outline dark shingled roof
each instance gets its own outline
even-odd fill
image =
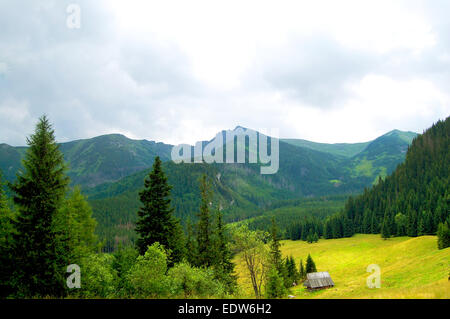
[[[307,275],[307,279],[303,285],[307,287],[313,289],[325,287],[334,286],[334,283],[330,276],[328,272],[318,272],[314,273],[308,273]]]

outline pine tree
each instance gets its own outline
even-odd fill
[[[298,271],[296,267],[295,262],[293,256],[292,256],[285,258],[285,267],[287,271],[287,278],[288,280],[286,284],[286,287],[289,287],[293,285],[293,283],[298,283],[300,279]]]
[[[192,228],[192,224],[190,219],[188,219],[187,222],[186,229],[187,227],[186,248],[186,259],[189,264],[193,266],[197,264],[197,249],[195,240],[194,236],[194,232]]]
[[[299,269],[299,276],[301,281],[304,281],[306,278],[306,270],[305,268],[302,260],[300,260]]]
[[[197,227],[197,266],[206,267],[213,265],[215,256],[214,255],[214,251],[212,243],[212,226],[210,208],[212,195],[211,190],[206,174],[203,174],[200,183],[200,189],[201,199],[200,212],[198,215],[199,220]]]
[[[273,265],[280,275],[283,273],[283,265],[282,254],[280,248],[281,245],[279,241],[278,233],[278,229],[274,218],[272,217],[271,239],[270,246],[270,250],[271,264]]]
[[[312,258],[309,253],[306,263],[306,274],[311,273],[317,272],[316,266]]]
[[[324,224],[323,238],[324,237],[326,239],[331,239],[332,237],[332,235],[330,227],[330,223],[328,219],[327,219]]]
[[[236,290],[237,286],[237,278],[233,271],[235,266],[232,260],[231,252],[228,246],[227,241],[224,230],[222,219],[222,215],[219,209],[217,216],[217,222],[215,231],[216,243],[216,257],[214,261],[214,266],[217,279],[221,281],[226,287],[228,293],[232,294]]]
[[[272,216],[271,236],[271,240],[269,245],[269,249],[270,263],[278,273],[278,274],[282,279],[286,287],[290,287],[292,283],[289,283],[288,272],[285,266],[280,248],[281,244],[280,243],[280,239],[278,233],[278,228],[276,224],[275,220]]]
[[[447,222],[441,223],[438,226],[437,236],[438,238],[438,249],[444,249],[448,247],[450,247],[450,226],[449,228],[450,223],[449,221],[445,221]]]
[[[286,290],[283,279],[273,265],[272,265],[268,274],[267,277],[265,289],[266,297],[268,299],[272,299],[283,298],[286,294]]]
[[[136,231],[138,234],[136,245],[140,255],[144,255],[148,248],[150,246],[157,242],[164,246],[167,249],[171,251],[171,262],[174,263],[181,261],[184,249],[180,233],[181,229],[178,221],[173,214],[174,209],[171,206],[170,192],[173,186],[168,185],[167,178],[162,168],[162,163],[158,155],[154,161],[152,170],[144,182],[145,188],[139,194],[142,206],[138,212],[139,219],[136,224]]]
[[[92,217],[92,210],[84,196],[83,196],[79,187],[75,187],[67,199],[65,199],[61,207],[56,214],[54,224],[54,228],[57,234],[58,249],[60,254],[64,253],[67,254],[69,264],[80,264],[82,258],[91,253],[94,253],[98,247],[97,242],[97,237],[94,233],[97,224],[96,220]]]
[[[417,237],[418,229],[417,216],[417,212],[410,207],[408,209],[408,214],[407,231],[407,235],[410,237]]]
[[[388,213],[386,212],[384,216],[381,232],[381,235],[383,239],[387,239],[391,237],[391,231],[390,226]]]
[[[406,230],[407,218],[404,214],[400,213],[398,213],[395,217],[395,222],[397,231],[396,235],[399,236],[405,236],[406,234]]]
[[[4,190],[4,186],[1,169],[0,171],[0,298],[6,298],[13,292],[10,279],[11,279],[13,269],[11,261],[13,260],[11,246],[12,248],[12,237],[14,229],[13,226],[13,215],[8,206],[8,201]]]
[[[10,187],[14,194],[13,200],[18,210],[18,215],[14,225],[16,232],[14,236],[14,256],[15,272],[13,276],[16,290],[18,296],[63,296],[65,292],[65,279],[67,263],[67,257],[58,253],[57,233],[53,228],[56,215],[62,204],[69,180],[65,174],[66,168],[63,157],[55,140],[54,131],[46,116],[39,118],[34,134],[26,141],[29,146],[23,161],[24,171],[17,174],[17,181]]]
[[[314,233],[312,240],[312,242],[318,242],[319,238],[318,234],[316,233]]]

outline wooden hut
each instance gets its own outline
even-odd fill
[[[334,283],[330,276],[328,272],[318,272],[314,273],[309,273],[307,274],[307,278],[304,283],[304,286],[308,288],[309,290],[313,290],[324,289],[334,287]]]

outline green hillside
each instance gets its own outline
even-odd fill
[[[281,141],[288,143],[295,146],[308,148],[314,150],[328,153],[339,156],[348,157],[346,158],[352,157],[357,154],[361,152],[370,142],[356,143],[332,143],[334,144],[312,142],[307,140],[299,139],[281,139]]]
[[[450,268],[450,248],[438,251],[435,236],[425,236],[414,238],[402,237],[386,240],[381,239],[379,235],[357,235],[351,238],[324,240],[311,244],[300,241],[283,241],[281,249],[284,256],[293,256],[297,265],[310,254],[315,261],[318,271],[328,271],[335,284],[334,288],[312,292],[307,291],[302,285],[290,289],[290,293],[298,299],[305,298],[440,298],[450,299],[450,283],[448,279]],[[365,271],[370,264],[378,264],[381,269],[381,288],[369,289],[366,284],[366,279],[371,274]],[[240,283],[248,297],[252,297],[252,290],[245,267],[241,260],[238,256],[235,260],[238,264],[237,271]]]
[[[377,233],[382,232],[386,236],[399,236],[403,235],[414,236],[425,234],[435,234],[439,223],[444,222],[449,216],[450,194],[450,152],[450,116],[444,121],[439,121],[430,128],[413,140],[412,144],[408,149],[405,161],[399,165],[395,171],[359,196],[347,202],[344,214],[352,223],[355,232],[368,233]],[[398,146],[384,147],[374,144],[374,148],[367,151],[367,158],[376,157],[377,150],[385,150],[384,155],[389,158]],[[384,140],[392,136],[382,136],[380,144],[390,146]]]
[[[133,140],[119,134],[113,134],[95,137],[91,139],[79,140],[59,144],[60,148],[64,155],[65,160],[69,165],[68,174],[74,185],[81,185],[85,187],[91,187],[103,183],[115,181],[147,168],[151,166],[155,157],[160,156],[162,160],[169,160],[172,146],[167,144],[144,140]],[[26,147],[14,147],[4,144],[0,144],[0,168],[4,173],[6,179],[11,181],[15,179],[15,174],[21,167],[21,159],[25,152]]]
[[[371,143],[376,140],[372,141],[357,143],[322,143],[312,142],[307,140],[301,139],[281,139],[281,141],[288,143],[295,146],[308,148],[314,150],[348,158],[354,157],[364,151]],[[410,144],[415,136],[418,134],[413,132],[407,132],[398,130],[394,130],[387,133],[383,136],[387,137],[391,136],[397,137],[408,144]]]
[[[407,151],[409,146],[414,138],[417,134],[410,132],[403,132],[396,130],[394,130],[378,138],[371,142],[360,152],[351,158],[349,166],[352,176],[367,178],[368,183],[371,178],[374,183],[379,175],[380,176],[384,177],[394,171],[396,167],[399,163],[398,159],[400,154],[404,156]]]

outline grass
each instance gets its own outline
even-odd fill
[[[335,283],[335,288],[313,292],[308,291],[301,285],[290,289],[290,293],[298,298],[336,298],[340,299],[359,298],[450,298],[450,281],[448,280],[450,268],[450,248],[438,251],[435,236],[424,236],[415,238],[403,237],[382,240],[379,235],[359,235],[349,238],[326,240],[321,240],[317,243],[311,244],[301,241],[283,241],[281,250],[284,256],[292,255],[298,265],[302,258],[304,262],[310,252],[319,271],[328,271]],[[235,260],[237,264],[236,270],[239,277],[239,283],[247,297],[251,297],[252,290],[245,267],[238,256]],[[366,284],[367,277],[371,274],[365,271],[370,264],[378,264],[381,269],[381,288],[369,289]]]
[[[375,175],[373,174],[373,170],[374,170],[372,161],[370,161],[365,158],[364,158],[359,161],[359,162],[354,168],[355,177],[356,176],[365,176],[369,177]]]

